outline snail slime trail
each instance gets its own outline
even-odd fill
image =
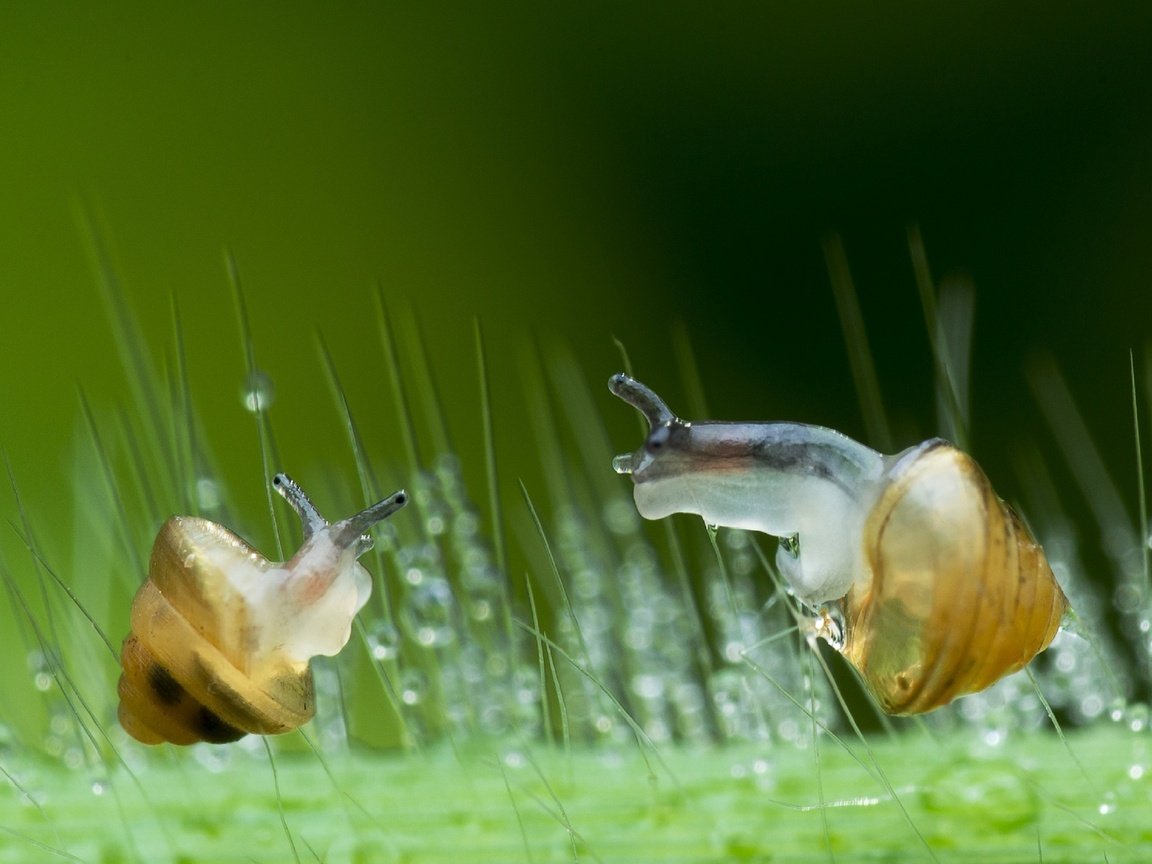
[[[408,503],[402,490],[352,516],[330,525],[320,514],[302,489],[286,475],[277,473],[272,484],[300,516],[304,545],[286,562],[271,562],[225,526],[198,517],[174,516],[163,525],[153,546],[147,579],[137,592],[131,610],[131,631],[122,646],[119,717],[122,727],[141,743],[228,743],[249,734],[277,734],[296,729],[314,716],[315,702],[310,658],[337,654],[349,640],[353,618],[368,601],[372,578],[356,560],[373,545],[367,530]]]
[[[651,428],[642,448],[613,459],[614,470],[632,476],[636,506],[644,518],[659,519],[675,513],[698,514],[710,525],[754,530],[783,539],[775,563],[793,594],[808,607],[832,609],[843,621],[843,631],[829,640],[858,671],[879,705],[889,714],[918,714],[934,710],[965,694],[978,692],[1025,665],[1052,641],[1069,606],[1041,549],[1023,522],[996,494],[975,460],[942,439],[931,439],[892,456],[881,454],[831,429],[795,423],[688,422],[677,417],[651,389],[622,373],[610,378],[609,390],[644,414]]]

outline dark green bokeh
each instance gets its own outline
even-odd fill
[[[1152,213],[1151,14],[1144,4],[1090,11],[1067,5],[807,6],[776,15],[753,5],[601,5],[551,8],[461,4],[453,13],[381,4],[206,4],[191,8],[118,3],[114,9],[57,2],[6,7],[0,16],[0,283],[6,295],[0,436],[35,512],[66,509],[80,384],[99,408],[129,399],[85,249],[82,210],[92,212],[158,359],[172,353],[171,296],[179,300],[196,400],[227,478],[243,503],[262,500],[255,434],[239,404],[244,362],[222,255],[231,248],[243,275],[258,362],[276,381],[274,416],[288,469],[352,471],[314,346],[317,329],[328,339],[374,460],[395,464],[402,458],[372,311],[377,283],[395,309],[410,303],[423,325],[456,445],[474,482],[483,476],[471,318],[480,316],[489,342],[497,432],[507,484],[540,472],[522,407],[520,366],[531,344],[573,346],[621,449],[633,446],[634,418],[601,389],[620,362],[611,338],[626,342],[639,375],[687,412],[672,348],[674,325],[685,323],[716,416],[801,418],[864,435],[820,244],[830,229],[843,235],[899,443],[933,433],[931,363],[903,231],[918,221],[937,275],[966,271],[978,288],[974,377],[975,451],[1012,496],[1012,448],[1049,444],[1024,382],[1024,366],[1040,351],[1057,357],[1127,493],[1134,493],[1127,369],[1129,348],[1142,351],[1148,332]]]

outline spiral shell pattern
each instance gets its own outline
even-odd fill
[[[1011,508],[997,497],[983,471],[971,457],[941,439],[932,439],[893,457],[882,490],[866,521],[862,540],[869,572],[855,583],[843,602],[846,629],[843,653],[859,672],[884,711],[894,714],[919,714],[943,706],[959,696],[980,691],[1022,667],[1050,644],[1069,605],[1034,537]]]

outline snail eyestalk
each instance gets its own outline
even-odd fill
[[[623,373],[618,373],[609,380],[609,388],[612,393],[640,410],[653,428],[665,423],[676,420],[675,416],[661,398],[647,386]]]
[[[408,499],[405,490],[400,490],[390,496],[376,503],[362,511],[332,526],[334,541],[339,545],[347,544],[350,538],[354,538],[358,541],[357,558],[372,548],[372,537],[365,532],[373,526],[399,510],[407,504]]]
[[[297,483],[284,473],[278,473],[273,478],[272,484],[275,490],[290,504],[300,517],[303,530],[303,535],[306,542],[317,531],[327,526],[328,522],[322,516],[307,495]]]

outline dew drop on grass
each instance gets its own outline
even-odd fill
[[[418,643],[425,647],[443,646],[452,643],[455,639],[455,630],[450,627],[439,627],[423,626],[417,629],[416,638]]]
[[[1148,705],[1143,703],[1129,705],[1125,713],[1125,718],[1129,729],[1136,734],[1144,731],[1149,728],[1149,718],[1150,710]]]
[[[660,676],[652,674],[635,675],[632,681],[632,688],[636,695],[643,699],[656,699],[662,696],[664,692],[664,681]]]
[[[394,660],[399,654],[399,643],[400,639],[398,629],[390,622],[379,618],[370,625],[367,637],[369,648],[373,658],[378,661]]]
[[[215,511],[221,506],[221,496],[219,484],[214,479],[207,477],[201,477],[196,480],[195,491],[197,506],[202,511]]]
[[[458,539],[466,539],[476,535],[478,528],[478,520],[475,514],[467,511],[462,511],[457,514],[453,523],[453,530]]]
[[[1090,720],[1096,718],[1103,712],[1104,706],[1102,698],[1096,693],[1091,693],[1079,701],[1079,711],[1083,717]]]
[[[260,413],[266,411],[273,404],[275,397],[273,381],[267,373],[257,369],[252,371],[246,378],[241,389],[241,400],[245,409],[252,413]]]
[[[1124,720],[1126,703],[1124,699],[1115,699],[1109,709],[1109,718],[1114,722],[1119,722]]]
[[[629,499],[617,498],[609,502],[603,509],[603,517],[604,523],[612,534],[623,537],[633,534],[638,529],[638,519],[635,507]]]
[[[401,688],[400,692],[401,700],[404,704],[411,706],[417,705],[423,700],[427,686],[427,681],[422,673],[413,669],[408,669],[401,674]]]

